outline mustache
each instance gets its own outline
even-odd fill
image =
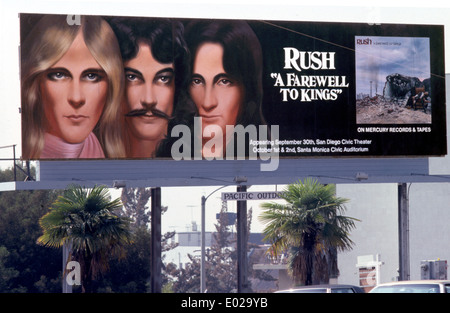
[[[164,112],[156,108],[156,105],[151,105],[153,106],[148,109],[138,109],[132,110],[125,114],[126,117],[132,117],[147,116],[151,116],[151,115],[165,119],[170,121],[174,118],[168,115]]]

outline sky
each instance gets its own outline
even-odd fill
[[[446,43],[446,64],[450,64],[450,37],[450,6],[447,1],[420,1],[412,0],[364,2],[351,0],[333,1],[318,0],[314,1],[283,0],[275,1],[230,0],[225,3],[220,3],[201,0],[185,1],[168,0],[162,1],[134,0],[47,0],[43,1],[23,0],[0,0],[0,97],[2,110],[0,116],[0,159],[12,158],[14,144],[17,158],[21,155],[21,138],[19,67],[19,24],[18,13],[44,13],[118,15],[161,17],[237,18],[242,19],[289,20],[306,21],[374,23],[434,24],[445,25]],[[209,196],[217,187],[200,187],[162,188],[162,204],[170,208],[163,217],[162,226],[163,231],[186,231],[194,220],[200,226],[200,210],[201,196]],[[235,185],[216,192],[209,197],[206,205],[207,211],[207,230],[214,230],[215,215],[221,208],[220,192],[225,191],[235,191]],[[252,186],[248,191],[268,191],[281,190],[284,186]],[[259,201],[249,201],[247,206],[253,208],[254,216],[260,215]],[[253,232],[261,232],[264,226],[255,218],[251,228]],[[0,168],[11,167],[12,161],[0,160]],[[229,201],[228,206],[230,211],[236,211],[236,202]],[[113,195],[120,195],[119,191],[113,191]]]

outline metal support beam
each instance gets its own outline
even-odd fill
[[[248,238],[247,209],[247,201],[237,201],[237,285],[238,285],[237,289],[238,293],[245,293],[249,292],[248,275],[248,268],[247,245]],[[245,186],[237,186],[237,192],[247,192],[247,187]]]
[[[423,158],[330,158],[279,159],[279,167],[276,171],[266,172],[261,172],[260,167],[265,161],[253,160],[208,160],[176,161],[166,159],[142,160],[99,160],[39,161],[40,166],[39,181],[35,182],[17,182],[15,190],[36,189],[63,189],[75,181],[90,186],[102,184],[109,186],[115,181],[125,181],[128,187],[140,187],[157,186],[161,187],[184,186],[204,186],[207,177],[209,186],[221,186],[233,177],[244,176],[248,179],[246,185],[261,185],[288,184],[309,177],[317,178],[323,184],[387,183],[410,182],[450,182],[450,175],[429,175],[429,159]],[[355,175],[362,171],[365,175],[365,180]]]
[[[66,242],[63,244],[62,265],[62,292],[65,293],[72,293],[73,290],[71,285],[67,283],[67,275],[66,268],[72,245],[71,243]]]
[[[200,277],[200,291],[201,293],[205,293],[206,289],[206,278],[205,257],[205,246],[206,242],[205,233],[205,206],[207,198],[204,196],[202,196],[201,201],[201,257],[200,272],[201,270]]]
[[[399,243],[399,280],[410,280],[410,262],[409,239],[409,208],[408,189],[406,183],[399,183],[398,186],[398,221]]]
[[[152,293],[161,293],[161,283],[162,285],[161,270],[162,266],[161,265],[161,187],[157,187],[151,189],[151,253],[151,289]]]

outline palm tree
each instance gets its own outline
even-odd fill
[[[336,258],[332,256],[338,251],[350,250],[354,244],[349,237],[349,233],[355,226],[356,219],[341,215],[345,210],[344,204],[349,200],[347,199],[336,197],[334,185],[323,185],[312,179],[306,179],[303,184],[301,181],[287,186],[282,198],[288,203],[284,204],[276,203],[263,203],[261,207],[265,210],[261,213],[260,219],[266,223],[264,231],[265,239],[272,243],[268,251],[272,255],[276,256],[289,250],[290,257],[288,268],[296,283],[302,285],[309,285],[329,280],[329,269],[335,267],[337,272]]]
[[[124,246],[132,242],[132,236],[129,226],[130,222],[128,218],[116,216],[115,211],[123,208],[120,199],[111,200],[107,187],[103,186],[96,186],[89,190],[76,185],[68,188],[52,205],[49,212],[40,218],[40,225],[43,230],[43,235],[38,238],[38,243],[49,247],[58,248],[67,243],[71,243],[72,249],[68,261],[72,259],[80,263],[82,292],[92,292],[92,282],[99,274],[108,270],[108,261],[111,256],[122,256]]]

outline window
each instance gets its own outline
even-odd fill
[[[445,286],[444,284],[444,292],[446,293],[450,293],[450,284],[446,284]]]

